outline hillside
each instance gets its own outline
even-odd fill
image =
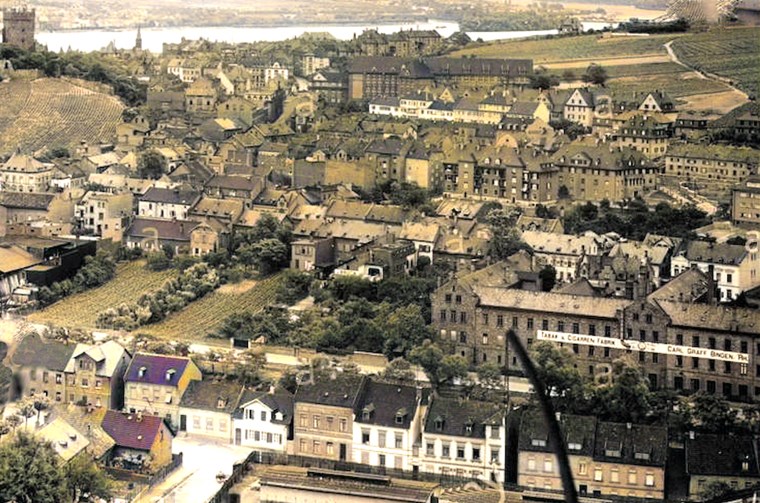
[[[45,148],[72,147],[83,141],[94,143],[112,140],[124,106],[116,97],[92,91],[60,79],[44,78],[35,80],[15,79],[0,83],[0,154],[9,152],[18,148],[32,152]]]

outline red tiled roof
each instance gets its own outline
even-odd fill
[[[103,430],[115,441],[117,446],[140,450],[149,451],[156,437],[161,430],[163,421],[161,417],[149,415],[141,415],[121,412],[113,410],[108,410],[104,418],[102,425]]]

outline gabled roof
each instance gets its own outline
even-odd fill
[[[712,434],[696,433],[695,438],[686,440],[686,473],[690,475],[705,475],[739,477],[760,477],[760,469],[758,465],[756,441],[752,436],[746,435]]]
[[[133,238],[157,238],[162,240],[183,241],[189,242],[191,231],[199,225],[199,221],[173,220],[150,218],[136,217],[125,233],[125,236]]]
[[[755,335],[760,335],[760,314],[757,310],[745,308],[729,307],[717,305],[681,302],[675,302],[657,299],[655,300],[662,310],[670,317],[672,326],[679,327],[691,327],[703,330],[712,330],[718,332],[729,331],[733,333],[741,333]]]
[[[503,306],[518,310],[542,312],[560,312],[572,316],[587,316],[597,318],[615,319],[617,312],[622,310],[628,305],[629,301],[624,299],[582,297],[552,292],[535,292],[496,287],[477,287],[475,292],[479,295],[481,305],[492,306]]]
[[[344,407],[356,410],[363,391],[368,380],[365,376],[345,373],[335,373],[328,376],[315,378],[313,382],[299,385],[296,391],[295,398],[296,404],[301,402],[339,407]]]
[[[75,372],[75,360],[82,355],[86,355],[95,361],[97,365],[96,370],[96,375],[109,378],[114,376],[117,367],[129,354],[124,347],[114,341],[108,341],[97,345],[77,344],[77,345],[65,370],[67,372]]]
[[[41,172],[51,169],[54,165],[51,163],[43,163],[31,156],[15,152],[2,166],[2,170],[18,172],[31,173]]]
[[[57,341],[43,341],[41,337],[36,332],[26,336],[19,343],[12,355],[11,362],[14,365],[45,368],[54,371],[64,371],[75,349],[75,345],[67,345]]]
[[[593,456],[595,461],[632,465],[655,466],[664,468],[666,463],[668,439],[666,427],[647,425],[604,422],[599,421],[597,425],[595,447]]]
[[[504,412],[498,405],[488,402],[484,402],[437,397],[434,397],[428,411],[424,427],[425,433],[460,437],[485,438],[485,425],[501,426],[504,416]]]
[[[408,429],[416,414],[417,404],[417,390],[413,387],[369,381],[355,419],[359,423],[376,425],[391,428]]]
[[[685,254],[685,258],[690,261],[703,262],[716,264],[739,265],[747,255],[747,249],[742,245],[734,245],[726,243],[715,243],[703,241],[692,241],[687,244]]]
[[[271,423],[288,425],[292,422],[294,406],[294,396],[286,391],[280,390],[273,393],[268,393],[249,390],[246,390],[240,400],[238,409],[235,413],[236,418],[243,418],[243,409],[257,402],[261,403],[275,413],[274,417],[271,419]]]
[[[591,456],[594,451],[596,427],[596,418],[589,416],[583,416],[567,414],[562,414],[559,418],[559,422],[561,433],[564,438],[569,455]],[[548,428],[541,413],[534,409],[525,412],[522,417],[519,432],[518,450],[522,451],[543,452],[551,453],[555,452],[555,446],[549,437]]]
[[[238,383],[233,381],[203,380],[196,380],[190,382],[180,402],[180,407],[230,414],[237,408],[244,391],[244,387]]]
[[[56,453],[64,462],[68,462],[89,446],[90,442],[88,438],[79,432],[63,418],[58,417],[46,424],[36,432],[37,436],[46,441],[51,443]]]
[[[43,262],[42,260],[37,258],[19,246],[6,244],[0,245],[0,274],[8,274],[25,269]]]
[[[151,187],[144,195],[140,197],[140,202],[151,202],[167,204],[190,205],[194,204],[201,195],[196,191]]]
[[[132,382],[172,386],[176,387],[187,367],[191,361],[189,358],[145,353],[137,353],[134,356],[126,372],[124,378],[125,382]]]
[[[55,198],[55,194],[35,193],[13,192],[8,192],[2,191],[0,194],[0,206],[4,206],[10,208],[33,209],[40,210],[47,210],[51,203]]]
[[[108,410],[101,425],[108,435],[112,437],[118,447],[122,447],[149,452],[155,440],[163,428],[167,434],[174,436],[170,429],[165,426],[161,417],[147,414],[138,414],[124,413],[114,410]]]

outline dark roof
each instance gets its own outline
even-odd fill
[[[417,391],[414,387],[375,382],[371,381],[368,384],[356,418],[356,422],[387,427],[408,429],[416,413],[417,403]]]
[[[255,190],[258,184],[253,180],[247,177],[230,175],[216,175],[207,182],[207,187],[216,187],[239,190]]]
[[[295,403],[300,402],[340,407],[347,407],[353,410],[357,409],[362,392],[366,385],[367,378],[360,375],[344,373],[335,373],[326,377],[316,377],[312,383],[306,383],[299,385],[295,395]]]
[[[138,382],[152,384],[172,386],[176,386],[183,374],[190,360],[189,358],[153,354],[137,353],[132,360],[125,374],[125,382]],[[172,370],[169,381],[166,378],[166,374]],[[141,368],[145,369],[141,376]]]
[[[426,433],[475,438],[485,438],[485,424],[496,424],[501,425],[502,418],[504,413],[499,406],[492,403],[457,399],[434,397],[428,411],[424,429]]]
[[[743,476],[760,476],[760,471],[753,438],[749,436],[709,434],[696,433],[694,439],[688,438],[686,442],[686,471],[688,475]],[[747,470],[742,470],[744,462],[748,463]]]
[[[47,210],[50,204],[55,197],[54,194],[33,193],[13,192],[0,192],[0,206],[29,209]]]
[[[150,450],[163,425],[163,418],[147,414],[143,415],[124,413],[113,410],[108,410],[103,420],[102,427],[108,435],[112,437],[117,446],[146,451]],[[166,428],[167,433],[171,434],[170,430]]]
[[[176,189],[172,189],[152,187],[140,198],[141,201],[162,203],[169,204],[174,204],[191,205],[195,203],[200,196],[199,192],[191,191],[183,191]]]
[[[527,59],[466,58],[439,57],[437,58],[428,58],[424,60],[434,75],[439,76],[453,76],[482,75],[499,76],[506,75],[513,76],[532,73],[533,67],[533,59]]]
[[[180,402],[181,407],[218,412],[231,413],[237,408],[241,397],[243,395],[244,387],[238,383],[233,381],[195,380],[190,382]]]
[[[667,448],[667,431],[666,427],[643,425],[603,422],[599,422],[597,426],[595,447],[593,456],[595,460],[604,462],[664,467],[666,462]]]
[[[570,455],[578,455],[591,456],[594,451],[596,421],[595,417],[564,414],[559,417],[560,428],[563,435]],[[519,451],[545,452],[555,453],[555,447],[548,434],[548,429],[540,412],[536,410],[526,411],[521,420],[519,439]]]
[[[687,246],[685,256],[689,261],[708,262],[718,264],[730,264],[739,265],[748,252],[744,245],[734,245],[726,243],[715,243],[703,241],[691,241]]]
[[[289,424],[292,422],[294,405],[294,396],[285,390],[279,390],[274,393],[269,393],[250,390],[246,390],[240,400],[238,409],[235,413],[235,418],[242,418],[242,408],[254,401],[258,400],[273,411],[282,413],[282,419],[273,418],[271,422],[275,424]]]
[[[199,222],[192,221],[159,219],[136,217],[124,235],[137,238],[146,237],[157,237],[162,240],[183,241],[189,242],[191,231],[199,225]]]
[[[379,139],[374,141],[366,148],[365,152],[386,155],[390,155],[399,156],[404,145],[403,141],[397,138],[388,138],[386,139]]]
[[[12,356],[11,362],[15,365],[44,368],[55,371],[63,371],[72,355],[75,349],[76,345],[67,345],[57,341],[44,342],[38,333],[32,333],[24,338],[18,345]]]

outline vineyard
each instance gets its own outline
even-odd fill
[[[171,315],[159,323],[139,328],[140,332],[163,338],[177,340],[203,340],[207,334],[212,332],[220,326],[226,317],[234,313],[250,312],[254,313],[275,302],[276,293],[283,278],[283,274],[277,274],[253,283],[246,289],[235,288],[235,285],[225,285],[197,301],[193,302],[180,311]]]
[[[20,148],[32,152],[45,148],[72,147],[83,141],[94,143],[105,141],[112,141],[116,126],[120,121],[123,104],[115,97],[92,91],[59,79],[44,78],[31,81],[23,80],[16,80],[0,83],[0,153]]]
[[[760,28],[737,28],[705,32],[681,38],[673,42],[672,48],[682,62],[700,71],[705,71],[729,79],[738,87],[751,95],[757,96],[760,77]]]
[[[582,59],[602,60],[611,58],[640,57],[651,55],[667,56],[663,44],[677,36],[671,34],[645,37],[617,37],[606,39],[599,38],[595,35],[588,35],[573,37],[561,37],[550,39],[539,39],[504,41],[485,45],[465,48],[451,54],[456,57],[473,55],[482,58],[532,58],[535,64],[539,64]]]
[[[64,327],[95,328],[97,314],[106,309],[115,307],[123,303],[134,303],[143,293],[159,288],[164,282],[177,274],[175,270],[156,272],[148,270],[145,266],[144,260],[118,264],[115,278],[103,286],[78,294],[66,298],[42,310],[29,315],[28,320],[33,323],[41,323]]]
[[[649,75],[644,75],[637,77],[627,77],[610,79],[606,86],[613,95],[620,98],[631,97],[635,94],[647,93],[656,89],[665,91],[673,98],[679,98],[699,94],[714,93],[731,90],[728,85],[717,81],[699,78],[695,73],[689,71],[677,73]]]

